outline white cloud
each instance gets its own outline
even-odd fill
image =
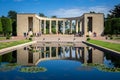
[[[92,7],[86,8],[88,7],[77,8],[65,9],[61,9],[50,11],[49,10],[50,15],[49,13],[50,16],[56,15],[58,17],[75,17],[83,15],[85,13],[90,13],[88,12],[93,11],[97,13],[104,13],[106,15],[110,9],[108,7],[102,6],[94,6],[96,7]]]
[[[97,6],[95,7],[90,7],[89,9],[90,11],[94,11],[98,13],[104,13],[106,15],[110,9],[110,8],[103,6]]]

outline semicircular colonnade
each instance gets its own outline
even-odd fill
[[[63,18],[55,18],[41,17],[33,13],[20,13],[18,14],[17,15],[17,35],[20,36],[24,36],[25,34],[26,32],[26,34],[31,31],[36,35],[38,33],[45,34],[53,34],[53,29],[52,31],[53,27],[52,29],[53,25],[53,21],[54,23],[54,34],[62,33],[63,34],[70,34],[75,33],[73,34],[78,33],[76,34],[80,33],[82,36],[87,35],[91,35],[95,32],[98,34],[96,35],[101,35],[103,34],[104,26],[104,14],[100,13],[86,13],[81,16],[77,17]],[[47,30],[47,33],[46,32]]]

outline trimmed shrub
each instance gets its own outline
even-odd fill
[[[87,40],[88,41],[91,39],[88,37]]]
[[[30,35],[30,37],[33,37],[33,35]]]
[[[6,36],[6,39],[10,39],[11,37],[10,33],[9,35],[8,33]]]
[[[113,39],[112,35],[110,38],[111,39]]]
[[[32,37],[31,37],[28,39],[32,41]]]

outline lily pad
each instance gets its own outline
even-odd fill
[[[47,69],[43,67],[24,67],[19,70],[21,72],[32,73],[43,72],[47,71]]]

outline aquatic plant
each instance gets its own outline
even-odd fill
[[[94,67],[101,71],[108,72],[120,72],[120,68],[112,68],[108,67],[103,64],[97,64],[87,63],[89,64],[84,64],[81,66],[87,66]]]
[[[43,67],[36,67],[32,66],[34,67],[24,67],[19,70],[21,72],[32,73],[43,72],[47,71],[47,69]]]
[[[0,67],[0,71],[5,72],[13,70],[18,66],[20,66],[15,63],[7,63],[9,64],[5,64]]]

